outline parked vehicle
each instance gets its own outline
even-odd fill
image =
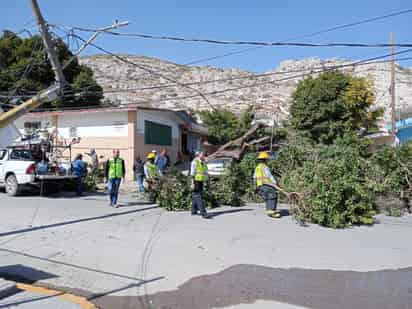
[[[63,183],[63,181],[75,178],[74,176],[68,175],[62,175],[56,168],[58,167],[49,167],[49,170],[41,175],[37,173],[37,163],[30,149],[18,148],[12,147],[0,150],[0,187],[4,187],[7,194],[11,196],[16,196],[23,190],[30,187],[35,187],[40,188],[42,195],[43,193],[44,185],[48,185],[52,184],[55,186]]]
[[[233,160],[233,158],[229,157],[221,157],[223,158],[218,158],[207,161],[208,173],[211,176],[219,176],[224,174],[225,170],[229,167]]]

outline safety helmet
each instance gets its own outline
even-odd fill
[[[258,156],[258,159],[267,159],[269,158],[269,154],[266,152],[260,152]]]
[[[156,157],[155,153],[151,152],[149,154],[148,152],[147,159],[154,159]]]

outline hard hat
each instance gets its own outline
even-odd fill
[[[147,159],[154,159],[155,158],[155,154],[153,152],[150,152],[149,154],[148,152]]]
[[[158,150],[154,149],[153,148],[152,153],[156,154],[158,152],[156,151]]]
[[[269,154],[266,152],[260,152],[258,156],[258,159],[267,159],[269,158]]]

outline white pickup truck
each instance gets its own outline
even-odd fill
[[[26,149],[7,148],[7,149],[0,150],[0,187],[4,187],[7,194],[11,196],[17,196],[23,189],[31,187],[38,187],[42,191],[39,193],[43,194],[43,184],[46,183],[61,184],[61,180],[66,180],[75,178],[74,176],[66,175],[67,176],[53,175],[37,175],[36,173],[37,169],[35,160],[33,159],[31,151]]]

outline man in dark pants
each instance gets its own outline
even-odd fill
[[[202,152],[198,152],[195,157],[191,164],[190,171],[190,176],[192,177],[191,182],[191,186],[193,191],[192,196],[192,207],[191,214],[196,215],[198,211],[203,218],[208,218],[208,217],[203,200],[203,192],[205,183],[208,178],[207,166],[205,160],[205,154]]]
[[[269,156],[268,152],[261,152],[258,156],[258,161],[253,178],[259,192],[265,202],[266,208],[266,214],[271,217],[276,218],[280,218],[281,216],[280,212],[276,209],[277,207],[277,203],[278,195],[276,190],[278,186],[275,179],[268,168],[265,163]]]
[[[86,169],[86,165],[84,161],[83,162],[83,158],[82,154],[78,154],[75,159],[72,163],[71,165],[72,175],[77,177],[76,182],[76,192],[77,196],[81,196],[83,191],[83,179],[86,175],[87,170]]]
[[[121,181],[122,177],[124,181],[126,171],[125,168],[125,164],[123,159],[119,157],[120,151],[118,150],[113,150],[113,158],[107,161],[105,171],[105,179],[108,183],[108,189],[109,193],[110,205],[117,208],[118,206],[117,202],[118,198],[118,194]]]

